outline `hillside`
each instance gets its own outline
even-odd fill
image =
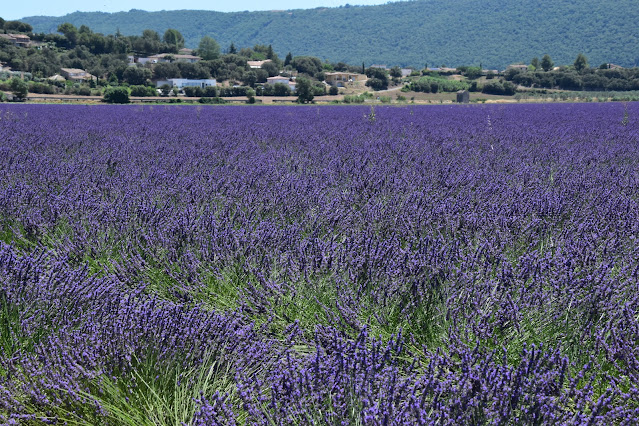
[[[593,65],[610,62],[625,66],[639,65],[639,32],[636,24],[639,20],[639,11],[634,0],[599,1],[594,0],[512,0],[506,3],[501,0],[417,0],[376,6],[348,7],[282,11],[225,13],[208,11],[172,11],[150,12],[135,10],[110,14],[99,12],[77,12],[61,17],[32,16],[21,19],[31,24],[36,32],[54,32],[59,24],[69,22],[77,26],[87,25],[97,32],[112,34],[118,30],[125,35],[139,35],[146,28],[162,32],[168,27],[177,28],[184,36],[188,47],[196,47],[201,37],[208,35],[214,38],[225,48],[232,42],[239,47],[270,43],[281,56],[290,51],[295,55],[312,55],[325,59],[350,63],[380,63],[422,67],[426,64],[456,66],[466,64],[482,65],[489,68],[503,68],[512,62],[529,62],[532,57],[549,53],[557,65],[572,63],[578,52],[583,52]]]

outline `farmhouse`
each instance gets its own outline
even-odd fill
[[[267,80],[267,84],[273,85],[278,83],[288,85],[291,91],[294,92],[296,87],[296,83],[290,81],[288,77],[278,76],[274,76],[276,77],[268,77]]]
[[[188,79],[174,78],[170,79],[156,82],[156,87],[161,87],[166,84],[170,87],[174,87],[181,90],[186,87],[198,87],[202,88],[209,87],[216,87],[216,79]]]
[[[30,43],[30,39],[28,36],[20,34],[0,34],[0,39],[3,39],[7,40],[13,44],[13,45],[21,47],[28,47]]]
[[[325,75],[325,82],[332,86],[343,87],[350,83],[357,81],[364,81],[368,78],[363,74],[343,72],[326,72]]]
[[[95,78],[95,77],[84,70],[80,69],[70,68],[61,68],[61,73],[65,78],[69,80],[76,81],[91,80]]]
[[[201,57],[188,54],[177,54],[164,53],[160,54],[154,55],[147,57],[134,57],[131,63],[131,57],[128,58],[130,64],[133,63],[137,63],[141,64],[152,63],[183,62],[195,63],[200,61],[202,59]]]
[[[252,69],[260,69],[265,63],[272,62],[270,59],[266,59],[268,60],[260,61],[247,61],[248,66]]]
[[[512,69],[518,70],[521,71],[527,71],[528,69],[528,65],[522,64],[510,64],[512,65],[508,65],[507,70]]]

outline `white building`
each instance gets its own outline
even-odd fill
[[[291,91],[291,92],[295,92],[296,88],[296,83],[291,81],[288,77],[278,76],[274,76],[276,77],[268,77],[267,80],[267,84],[272,85],[274,85],[278,83],[287,85]]]
[[[174,87],[180,89],[180,90],[186,87],[198,87],[202,88],[209,87],[216,87],[216,79],[201,79],[197,80],[193,79],[187,79],[175,78],[162,81],[157,81],[156,87],[161,87],[165,84],[173,88]]]

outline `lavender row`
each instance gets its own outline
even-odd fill
[[[637,419],[639,370],[639,321],[637,316],[639,135],[635,104],[478,106],[476,107],[335,108],[77,107],[17,106],[0,108],[0,219],[2,223],[4,321],[8,323],[2,355],[4,417],[29,416],[86,404],[90,395],[97,401],[83,416],[113,416],[114,408],[105,402],[102,378],[138,377],[131,386],[140,390],[140,371],[151,362],[164,372],[208,369],[206,361],[223,352],[229,385],[195,397],[186,423],[351,422],[377,423],[422,422],[631,422]]]

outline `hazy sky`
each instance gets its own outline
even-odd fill
[[[372,5],[388,3],[388,0],[353,0],[349,1],[335,0],[306,0],[302,1],[286,0],[236,0],[232,1],[214,0],[184,0],[180,1],[156,0],[105,0],[77,1],[35,0],[27,1],[3,0],[3,5],[0,9],[0,16],[6,20],[18,19],[27,16],[43,15],[52,16],[60,16],[77,11],[97,11],[110,12],[127,11],[131,9],[138,9],[150,11],[185,9],[210,10],[226,12],[234,11],[255,10],[304,9],[323,6],[332,7],[337,7],[348,3],[352,5]]]

